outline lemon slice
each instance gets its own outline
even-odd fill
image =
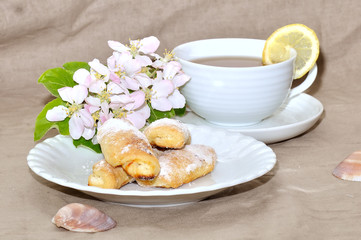
[[[314,65],[319,55],[319,41],[314,31],[306,26],[302,24],[291,24],[280,28],[273,32],[266,41],[263,52],[262,60],[263,64],[267,65],[276,63],[284,61],[290,58],[290,48],[296,49],[297,55],[295,62],[295,70],[294,79],[300,78],[306,74]]]

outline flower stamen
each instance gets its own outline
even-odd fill
[[[69,117],[71,117],[73,114],[81,109],[82,109],[82,105],[80,104],[74,104],[76,103],[71,104],[67,103],[67,108],[66,112]]]
[[[173,50],[171,51],[167,51],[167,49],[165,49],[163,61],[166,62],[170,62],[168,61],[174,60],[174,54]]]
[[[152,89],[150,88],[146,88],[141,90],[145,93],[145,101],[151,101],[153,93],[152,94]]]
[[[121,108],[115,110],[113,110],[114,118],[122,118],[127,116],[128,112],[125,110]]]
[[[99,100],[100,98],[101,103],[106,102],[108,102],[109,104],[110,100],[110,93],[108,91],[104,90],[98,95]]]
[[[100,115],[98,110],[97,112],[96,112],[91,115],[94,120],[94,127],[98,126],[97,125],[96,121],[97,122],[100,118]]]

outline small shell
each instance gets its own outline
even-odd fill
[[[68,230],[78,232],[99,232],[108,230],[116,226],[116,222],[111,218],[101,211],[91,206],[83,204],[77,203],[72,203],[60,208],[54,217],[53,216],[52,222],[58,227],[62,227]]]
[[[334,169],[333,174],[335,176],[339,178],[344,180],[357,181],[361,181],[361,151],[357,151],[355,152],[354,152],[344,160]]]

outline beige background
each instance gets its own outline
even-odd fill
[[[332,1],[310,0],[301,1],[283,0],[243,0],[237,1],[215,0],[211,1],[169,0],[158,1],[122,0],[45,1],[1,0],[0,5],[0,117],[0,144],[1,156],[0,179],[0,239],[9,239],[144,239],[360,239],[361,199],[361,183],[337,180],[331,173],[335,166],[353,151],[361,149],[361,87],[360,81],[361,45],[361,0]],[[34,121],[44,104],[50,99],[50,95],[42,85],[37,84],[38,77],[47,69],[57,67],[68,61],[89,61],[98,57],[103,63],[112,52],[107,46],[107,40],[117,40],[125,43],[130,38],[134,39],[154,35],[161,40],[160,50],[173,48],[180,43],[200,39],[222,37],[242,37],[266,39],[277,27],[296,22],[303,23],[314,29],[320,38],[321,54],[318,63],[320,71],[316,83],[308,93],[324,103],[325,111],[321,121],[308,132],[296,138],[270,145],[277,155],[278,164],[269,174],[251,182],[234,187],[228,191],[198,203],[180,207],[145,209],[128,207],[98,201],[77,191],[55,185],[36,176],[27,166],[26,157],[29,151],[35,144],[33,140]],[[55,227],[50,221],[59,208],[70,202],[79,202],[92,205],[111,215],[119,223],[116,228],[107,232],[95,234],[76,234]],[[52,131],[47,137],[55,135],[57,131]]]

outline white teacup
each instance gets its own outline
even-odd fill
[[[291,57],[287,60],[283,62],[266,66],[244,67],[223,67],[200,64],[192,62],[192,60],[205,58],[220,57],[236,57],[259,58],[261,62],[265,40],[234,38],[226,38],[222,39],[211,39],[189,42],[178,46],[174,49],[174,53],[182,65],[183,71],[192,78],[181,90],[182,94],[186,97],[187,103],[191,110],[208,121],[215,124],[227,126],[243,126],[255,124],[272,115],[282,104],[286,100],[303,92],[311,86],[315,79],[317,74],[317,66],[315,65],[308,74],[307,78],[298,86],[291,89],[294,72],[294,64],[297,52],[291,48]]]

